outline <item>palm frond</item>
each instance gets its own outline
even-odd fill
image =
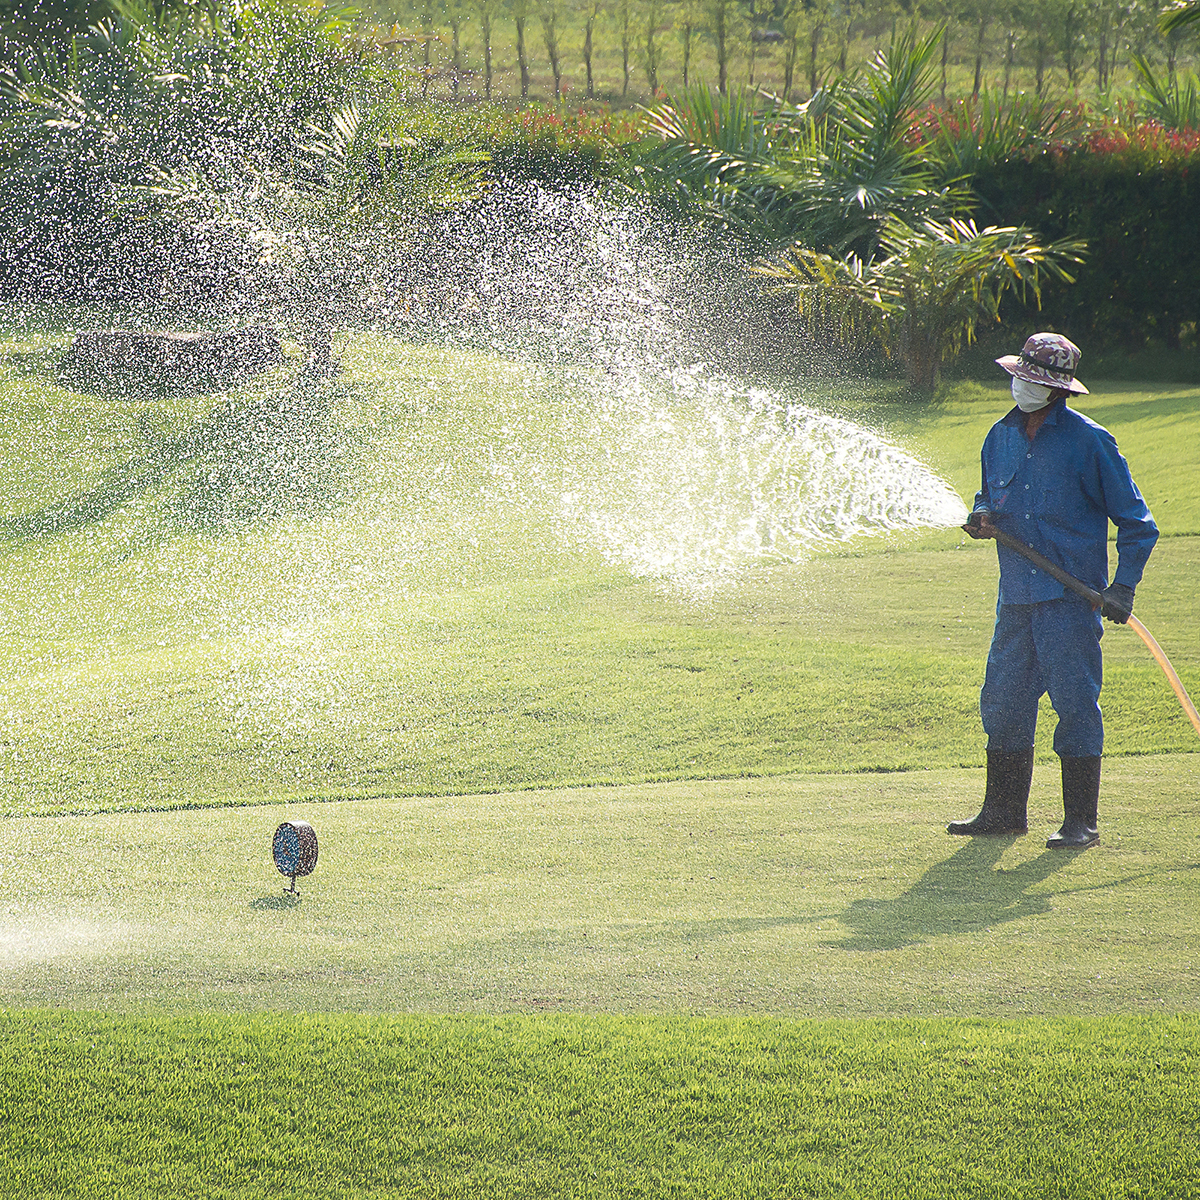
[[[1200,89],[1193,74],[1183,86],[1177,76],[1164,81],[1158,77],[1144,56],[1133,53],[1132,58],[1138,75],[1137,86],[1141,111],[1167,128],[1177,130],[1200,128]]]
[[[1040,305],[1042,281],[1046,276],[1072,282],[1068,267],[1083,260],[1085,245],[1074,239],[1045,244],[1027,228],[990,226],[980,230],[972,219],[927,220],[912,226],[891,213],[883,220],[878,257],[866,262],[856,256],[838,257],[795,246],[773,261],[763,260],[755,271],[775,281],[773,287],[790,293],[800,311],[832,317],[846,335],[868,327],[878,334],[884,351],[901,359],[912,383],[929,388],[936,380],[939,364],[960,351],[963,342],[972,340],[979,320],[998,320],[1002,299],[1009,290],[1032,294]]]
[[[1170,4],[1160,15],[1159,26],[1162,32],[1167,34],[1175,32],[1200,21],[1200,0],[1187,0],[1187,2]]]
[[[339,110],[333,113],[331,119],[331,128],[327,130],[311,122],[306,127],[310,138],[301,148],[301,152],[331,170],[344,170],[351,158],[353,149],[363,129],[363,113],[357,99],[351,99]]]
[[[664,162],[683,164],[699,163],[718,174],[771,160],[774,143],[770,123],[754,110],[751,93],[735,88],[723,95],[706,85],[698,85],[650,109],[650,132],[662,141]]]
[[[864,156],[881,154],[900,139],[908,115],[923,105],[932,93],[934,82],[933,55],[944,34],[944,27],[939,26],[922,39],[913,29],[902,33],[869,61],[859,87],[846,89],[842,101],[841,122],[856,131]]]
[[[788,292],[801,315],[831,321],[843,335],[852,337],[865,330],[877,332],[885,306],[877,290],[867,281],[863,261],[854,256],[840,258],[814,251],[794,244],[773,261],[761,261],[752,268],[754,273],[775,281],[774,288]]]

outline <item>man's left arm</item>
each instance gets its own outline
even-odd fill
[[[1142,578],[1145,566],[1159,536],[1157,525],[1132,477],[1127,463],[1109,434],[1099,439],[1098,470],[1104,508],[1109,518],[1117,527],[1117,544],[1118,564],[1109,586],[1104,593],[1105,603],[1101,609],[1103,616],[1123,624],[1132,611],[1134,592]]]

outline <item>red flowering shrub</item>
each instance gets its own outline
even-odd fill
[[[563,152],[583,154],[597,159],[610,157],[622,148],[644,137],[647,125],[645,114],[639,111],[601,111],[581,109],[572,111],[532,106],[515,112],[498,109],[476,109],[471,115],[477,134],[486,148],[493,149],[518,145],[545,150],[553,148]]]
[[[1172,163],[1200,156],[1200,130],[1170,130],[1150,120],[1130,127],[1116,124],[1090,130],[1083,141],[1088,152],[1101,155],[1121,155],[1140,158],[1147,163]]]

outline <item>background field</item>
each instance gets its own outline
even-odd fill
[[[1014,35],[1014,55],[1007,73],[1011,91],[1033,91],[1037,83],[1035,30],[1021,28],[1020,16],[962,11],[959,19],[943,10],[923,27],[932,30],[935,21],[947,23],[946,90],[950,96],[972,93],[976,53],[983,52],[982,85],[999,93],[1004,86],[1008,34]],[[1047,36],[1046,20],[1062,20],[1057,10],[1041,18],[1045,89],[1106,101],[1111,97],[1097,94],[1097,45],[1105,34],[1111,54],[1113,36],[1122,36],[1121,51],[1113,57],[1108,82],[1113,91],[1133,90],[1133,70],[1128,57],[1130,47],[1158,62],[1167,50],[1147,16],[1115,34],[1111,16],[1098,10],[1083,17],[1088,27],[1076,47],[1076,77],[1072,88],[1057,42]],[[479,97],[484,91],[484,52],[479,20],[475,11],[465,11],[459,35],[464,72],[455,91],[452,68],[453,38],[445,18],[416,4],[377,2],[362,6],[375,29],[417,36],[429,28],[437,35],[430,56],[434,71],[427,93],[442,99]],[[596,99],[620,106],[652,100],[646,69],[645,32],[656,6],[630,5],[629,84],[626,92],[622,59],[621,5],[601,7],[594,34],[593,70]],[[716,86],[718,72],[714,39],[706,30],[712,16],[702,10],[659,4],[655,22],[659,88],[665,92],[677,91],[683,83],[683,28],[692,24],[689,81]],[[845,24],[829,9],[816,41],[818,79],[839,73],[843,53],[850,69],[861,64],[889,42],[895,27],[909,19],[896,8],[862,6]],[[734,86],[754,85],[781,95],[785,76],[785,46],[780,43],[750,43],[750,29],[782,28],[759,8],[752,23],[743,9],[731,11],[729,79]],[[557,20],[565,104],[573,108],[586,98],[586,70],[583,60],[584,16],[575,6],[560,6]],[[509,11],[500,13],[493,26],[493,97],[516,101],[521,96],[514,21]],[[526,32],[531,100],[554,104],[554,84],[538,14],[531,11]],[[811,24],[802,23],[791,100],[807,99]],[[416,78],[424,63],[424,45],[390,47],[391,56],[411,67]],[[1173,52],[1180,67],[1194,61],[1194,45],[1187,39],[1176,39]]]

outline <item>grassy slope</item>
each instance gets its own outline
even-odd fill
[[[556,397],[544,376],[491,358],[377,345],[356,350],[363,370],[382,378],[381,391],[342,393],[335,406],[349,468],[349,503],[227,533],[190,523],[205,465],[161,463],[163,438],[199,417],[207,402],[79,397],[46,385],[47,360],[32,353],[11,366],[5,390],[2,496],[12,534],[1,592],[7,638],[0,645],[0,777],[9,811],[67,811],[253,801],[295,795],[423,794],[646,779],[977,765],[983,759],[975,705],[992,617],[995,571],[990,551],[952,533],[860,544],[802,565],[765,569],[705,607],[687,607],[556,538],[538,512],[497,495],[490,449],[499,436],[534,444],[552,428]],[[1200,502],[1189,485],[1197,393],[1151,394],[1116,387],[1084,405],[1114,428],[1168,534],[1152,562],[1137,608],[1195,691],[1200,655],[1192,594]],[[1160,674],[1131,633],[1107,634],[1109,753],[1193,751],[1196,738]],[[926,455],[969,497],[979,439],[1003,406],[1002,395],[967,385],[963,397],[918,414],[884,408],[873,416]],[[94,510],[66,532],[29,537],[30,514],[90,488]],[[1039,735],[1046,758],[1052,719]]]
[[[594,1019],[198,1018],[157,1021],[29,1012],[0,1015],[0,1077],[8,1082],[6,1136],[0,1144],[0,1189],[10,1196],[226,1198],[282,1194],[300,1197],[620,1196],[747,1197],[1194,1196],[1200,1160],[1194,1135],[1200,1021],[1182,1018],[1033,1023],[821,1022]]]

